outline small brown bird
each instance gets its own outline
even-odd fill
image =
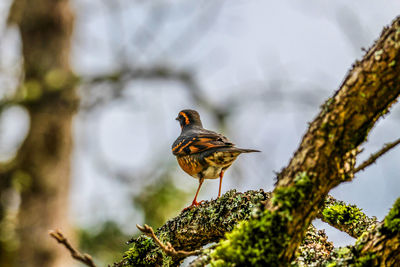
[[[180,135],[172,145],[172,153],[175,155],[180,166],[186,173],[199,180],[199,185],[193,201],[191,205],[185,209],[200,205],[202,201],[197,203],[197,197],[204,179],[213,179],[220,178],[218,197],[219,198],[221,194],[221,186],[224,173],[231,165],[240,153],[259,152],[259,150],[238,148],[224,136],[215,132],[203,128],[198,111],[187,109],[181,111],[176,119],[180,124],[182,130]]]

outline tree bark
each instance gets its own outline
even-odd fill
[[[19,89],[16,99],[24,103],[30,117],[30,127],[29,132],[18,153],[16,160],[16,165],[11,172],[12,178],[17,181],[21,180],[26,185],[20,192],[21,201],[18,219],[19,246],[18,257],[13,261],[19,266],[69,266],[74,265],[63,249],[55,245],[54,240],[48,239],[48,231],[55,228],[59,228],[71,235],[68,220],[68,206],[70,175],[70,160],[72,149],[72,133],[71,128],[72,118],[77,106],[74,88],[74,76],[69,67],[70,46],[73,23],[73,17],[68,0],[14,0],[9,17],[9,23],[18,25],[21,37],[24,66],[24,82]]]

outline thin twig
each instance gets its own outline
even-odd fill
[[[72,257],[90,267],[97,267],[93,261],[92,257],[89,255],[85,253],[81,253],[72,246],[64,235],[58,230],[51,230],[50,232],[49,230],[49,235],[55,239],[60,243],[66,247],[69,251]]]
[[[168,256],[177,257],[185,257],[197,255],[201,253],[201,250],[189,251],[184,251],[180,250],[176,251],[171,244],[171,243],[167,242],[165,246],[158,238],[155,234],[152,228],[146,224],[143,226],[136,224],[136,227],[147,236],[151,237],[155,242]]]
[[[400,138],[390,143],[386,143],[380,150],[373,154],[371,154],[369,158],[360,165],[354,169],[354,173],[356,173],[362,170],[363,170],[370,165],[374,163],[377,159],[400,143]]]

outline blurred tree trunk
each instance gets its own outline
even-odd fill
[[[73,25],[73,17],[68,0],[14,0],[9,17],[9,23],[17,25],[20,31],[24,64],[24,81],[18,93],[30,116],[30,130],[18,153],[15,167],[12,173],[12,180],[23,180],[26,187],[21,192],[21,202],[19,210],[17,231],[20,243],[16,258],[4,266],[58,266],[72,266],[73,264],[68,254],[48,237],[48,231],[53,228],[58,228],[69,233],[68,214],[68,204],[70,177],[70,160],[72,148],[72,119],[76,106],[77,101],[74,88],[74,78],[69,65],[71,36]],[[0,265],[5,264],[0,260]]]

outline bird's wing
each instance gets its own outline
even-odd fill
[[[228,147],[232,147],[235,145],[224,136],[220,134],[210,131],[204,131],[198,134],[192,135],[188,135],[177,139],[172,148],[173,154],[177,156],[183,156],[198,153],[212,149],[219,148]]]

